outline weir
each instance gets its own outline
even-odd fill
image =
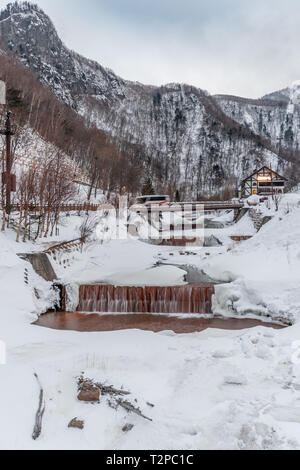
[[[149,286],[145,287],[125,286],[117,286],[101,284],[94,284],[92,285],[81,285],[79,289],[79,304],[77,308],[77,312],[99,313],[135,313],[166,314],[208,314],[212,313],[212,298],[215,291],[213,285],[201,285],[165,286]]]

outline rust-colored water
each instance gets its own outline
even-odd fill
[[[120,330],[136,329],[155,332],[159,332],[169,330],[178,334],[187,333],[200,332],[210,328],[229,330],[239,330],[262,326],[271,327],[277,329],[284,328],[279,325],[261,322],[249,319],[227,319],[215,318],[211,319],[197,318],[186,318],[182,319],[178,317],[141,314],[127,315],[105,315],[91,314],[87,315],[78,313],[50,313],[41,316],[35,324],[39,326],[59,330],[67,330],[83,332],[115,331]]]
[[[194,285],[172,286],[168,287],[164,286],[150,286],[146,287],[124,286],[118,286],[99,284],[81,285],[79,292],[79,304],[77,310],[79,312],[112,313],[153,313],[171,314],[169,313],[208,314],[212,312],[212,299],[214,292],[214,285]]]

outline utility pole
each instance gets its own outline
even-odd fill
[[[16,191],[16,175],[11,173],[12,167],[11,139],[14,134],[11,123],[11,118],[12,114],[9,110],[6,114],[5,128],[0,131],[0,135],[5,135],[6,145],[5,170],[2,174],[2,185],[6,187],[6,193],[5,210],[7,215],[10,215],[11,211],[11,193]],[[0,105],[6,107],[6,83],[0,80]]]
[[[6,139],[6,160],[5,171],[2,175],[2,182],[6,187],[6,202],[5,207],[7,216],[11,214],[11,193],[16,190],[16,176],[11,173],[12,167],[11,142],[11,137],[15,134],[12,129],[11,120],[12,113],[9,110],[6,115],[5,128],[6,129],[0,130],[0,135],[5,135]]]

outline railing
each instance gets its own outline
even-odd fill
[[[95,212],[104,208],[102,206],[95,204],[91,204],[85,203],[83,204],[72,204],[62,205],[59,207],[55,206],[51,206],[45,205],[46,206],[34,205],[25,205],[21,208],[24,210],[27,210],[31,212],[52,211],[54,212],[58,210],[60,212],[89,211]],[[16,204],[11,206],[13,211],[20,211],[20,205]]]
[[[205,211],[224,210],[239,210],[244,207],[244,203],[239,202],[213,201],[200,201],[198,202],[189,202],[173,203],[165,204],[161,206],[151,205],[153,206],[141,206],[135,205],[130,208],[130,210],[135,211],[142,213],[152,212],[153,213],[178,212],[186,211],[189,212],[197,212],[201,209]]]
[[[129,210],[148,213],[146,212],[181,212],[185,210],[193,212],[199,211],[200,207],[204,208],[204,211],[223,210],[235,210],[244,208],[244,204],[239,202],[209,201],[203,202],[196,202],[174,203],[166,204],[162,206],[132,206]],[[115,210],[115,206],[108,204],[100,204],[102,205],[87,203],[82,204],[65,204],[58,207],[46,205],[42,206],[38,205],[25,205],[21,208],[30,212],[36,212],[49,211],[54,212],[58,210],[60,212],[71,212],[78,211],[76,212],[87,211],[96,212],[102,210]],[[14,204],[11,206],[13,211],[20,211],[20,204]]]

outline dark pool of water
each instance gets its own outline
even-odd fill
[[[263,326],[275,329],[280,329],[284,327],[276,324],[262,322],[250,319],[231,319],[213,318],[209,319],[188,317],[184,318],[165,316],[160,316],[145,314],[139,314],[109,315],[70,313],[49,313],[41,316],[33,325],[59,330],[65,330],[83,332],[96,332],[115,331],[132,329],[136,329],[155,332],[159,332],[169,330],[178,334],[200,332],[210,328],[228,330],[240,330]]]

